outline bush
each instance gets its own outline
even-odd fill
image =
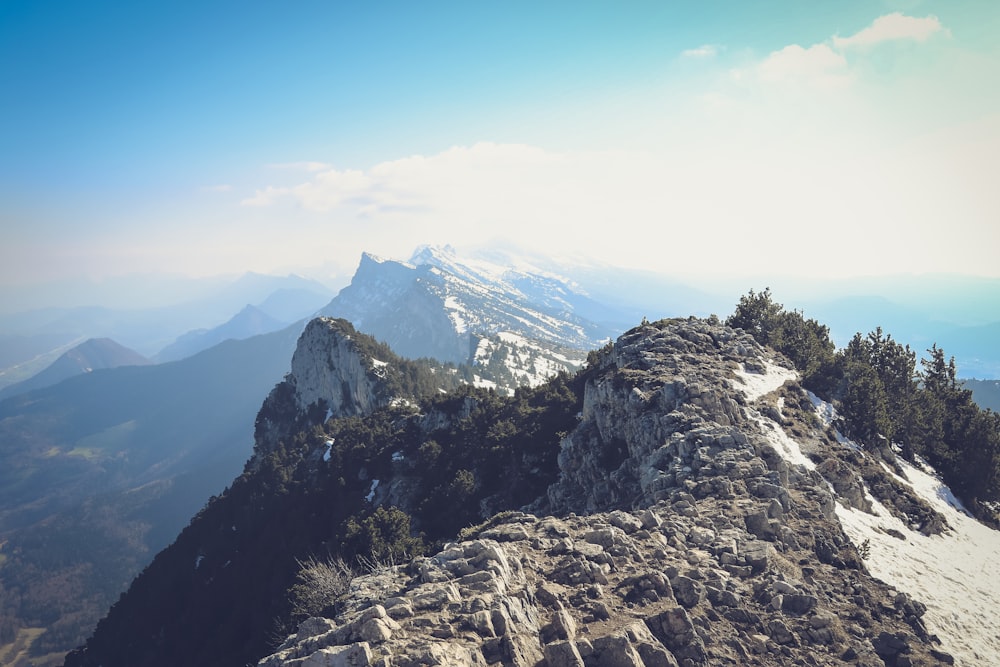
[[[354,572],[341,557],[322,560],[311,557],[303,561],[297,559],[299,570],[296,577],[296,582],[289,591],[289,595],[293,617],[302,619],[322,614],[336,605],[338,599],[346,593],[354,576]]]

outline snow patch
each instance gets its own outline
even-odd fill
[[[899,478],[946,518],[951,530],[941,535],[925,536],[894,516],[874,498],[869,496],[875,515],[837,505],[836,510],[845,531],[855,545],[870,544],[867,568],[873,575],[925,604],[928,608],[924,619],[927,629],[941,639],[944,649],[953,655],[959,665],[1000,664],[1000,578],[1000,533],[969,517],[951,491],[931,473],[898,459],[907,479]],[[904,541],[887,533],[889,528],[905,536]]]
[[[816,413],[824,426],[830,426],[839,420],[840,417],[833,405],[821,399],[810,391],[807,391],[808,396],[814,407]],[[846,437],[838,430],[834,428],[834,434],[838,443],[860,452],[861,447]]]
[[[771,444],[781,457],[791,464],[800,465],[810,470],[815,470],[816,464],[802,453],[799,443],[787,434],[780,424],[761,416],[754,417],[764,438]]]
[[[372,502],[373,498],[374,498],[375,492],[379,485],[380,480],[374,478],[371,483],[370,489],[366,497],[366,502]]]
[[[758,373],[747,371],[745,367],[734,372],[740,382],[734,382],[734,388],[742,392],[749,401],[755,400],[781,387],[786,381],[798,379],[798,372],[782,367],[770,361],[765,361],[765,373]]]

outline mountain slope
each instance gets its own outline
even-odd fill
[[[253,336],[272,332],[287,326],[290,322],[283,322],[275,319],[260,309],[248,304],[238,313],[224,323],[212,329],[191,331],[181,336],[173,343],[167,346],[155,356],[155,360],[160,363],[185,358],[230,339],[241,340]]]
[[[421,398],[404,379],[442,377],[406,371],[406,363],[330,319],[311,323],[309,340],[298,345],[292,376],[271,394],[258,416],[255,455],[233,487],[209,504],[135,582],[67,665],[242,665],[269,652],[268,634],[296,621],[288,593],[301,563],[310,557],[363,556],[382,564],[371,577],[359,577],[322,612],[333,621],[308,620],[262,664],[448,664],[706,664],[935,664],[950,659],[925,624],[923,604],[873,578],[838,519],[838,504],[868,513],[876,499],[889,514],[932,535],[949,532],[946,518],[906,485],[894,481],[892,464],[843,443],[780,357],[740,330],[694,319],[644,323],[591,357],[585,370],[506,397],[470,388]],[[498,517],[462,534],[471,541],[448,545],[463,528],[516,508],[528,513]],[[428,546],[444,548],[429,558],[414,558]]]
[[[150,360],[131,349],[125,347],[108,338],[98,338],[85,341],[63,354],[46,368],[28,379],[0,390],[0,400],[36,389],[53,385],[75,375],[100,369],[124,366],[136,366],[152,364]]]
[[[40,665],[38,655],[68,650],[84,640],[106,609],[157,551],[166,546],[212,494],[219,493],[238,474],[252,450],[252,424],[261,400],[287,370],[301,324],[282,331],[241,341],[230,341],[175,363],[99,370],[0,402],[0,564],[0,625],[8,629],[4,644],[21,628],[47,629],[35,640],[31,660]]]
[[[981,408],[988,409],[1000,413],[1000,380],[986,380],[971,379],[967,380],[963,380],[963,386],[972,392],[972,397]]]
[[[358,329],[387,343],[398,353],[411,358],[430,357],[455,363],[473,361],[478,338],[507,332],[550,346],[558,355],[572,349],[584,353],[620,331],[587,320],[574,313],[572,285],[556,277],[520,272],[483,262],[460,260],[448,249],[423,248],[407,263],[380,259],[365,253],[353,279],[321,313],[326,316],[341,317],[354,323]]]

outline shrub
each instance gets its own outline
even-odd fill
[[[303,561],[297,559],[299,570],[296,577],[296,582],[289,591],[289,595],[293,617],[304,618],[321,615],[325,611],[336,605],[338,599],[347,592],[354,573],[344,560],[339,557],[322,560],[311,557]]]

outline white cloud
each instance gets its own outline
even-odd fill
[[[845,37],[833,36],[833,43],[838,49],[867,48],[887,41],[910,40],[921,42],[928,40],[931,36],[939,32],[948,33],[937,17],[932,15],[923,18],[911,17],[897,12],[876,18],[871,25],[851,36]]]
[[[268,186],[264,190],[256,190],[254,197],[242,199],[240,203],[244,206],[261,207],[265,207],[274,204],[277,200],[290,192],[288,188],[283,188]]]
[[[284,234],[282,243],[308,239],[309,248],[297,252],[321,260],[333,247],[403,258],[421,243],[450,243],[462,247],[504,238],[539,251],[594,256],[612,262],[682,273],[746,274],[767,272],[808,275],[908,270],[915,261],[931,267],[957,249],[930,248],[932,236],[912,231],[931,229],[942,217],[940,182],[947,166],[921,160],[919,153],[902,159],[866,144],[863,137],[843,145],[843,135],[785,135],[786,126],[757,123],[753,128],[712,126],[686,144],[672,143],[667,153],[611,151],[556,152],[526,145],[482,143],[384,162],[365,170],[327,170],[291,187],[264,187],[243,203],[256,206],[262,230],[275,219],[300,231]],[[963,244],[983,239],[982,214],[970,209],[961,236]],[[738,104],[726,117],[746,118]]]
[[[706,44],[695,48],[684,50],[681,55],[686,58],[711,58],[718,54],[719,50],[717,46],[710,44]]]
[[[772,53],[755,67],[756,74],[760,80],[770,83],[804,83],[818,88],[829,89],[842,87],[850,83],[853,77],[848,68],[848,63],[843,54],[837,52],[825,44],[816,44],[806,48],[796,44],[792,44]]]

